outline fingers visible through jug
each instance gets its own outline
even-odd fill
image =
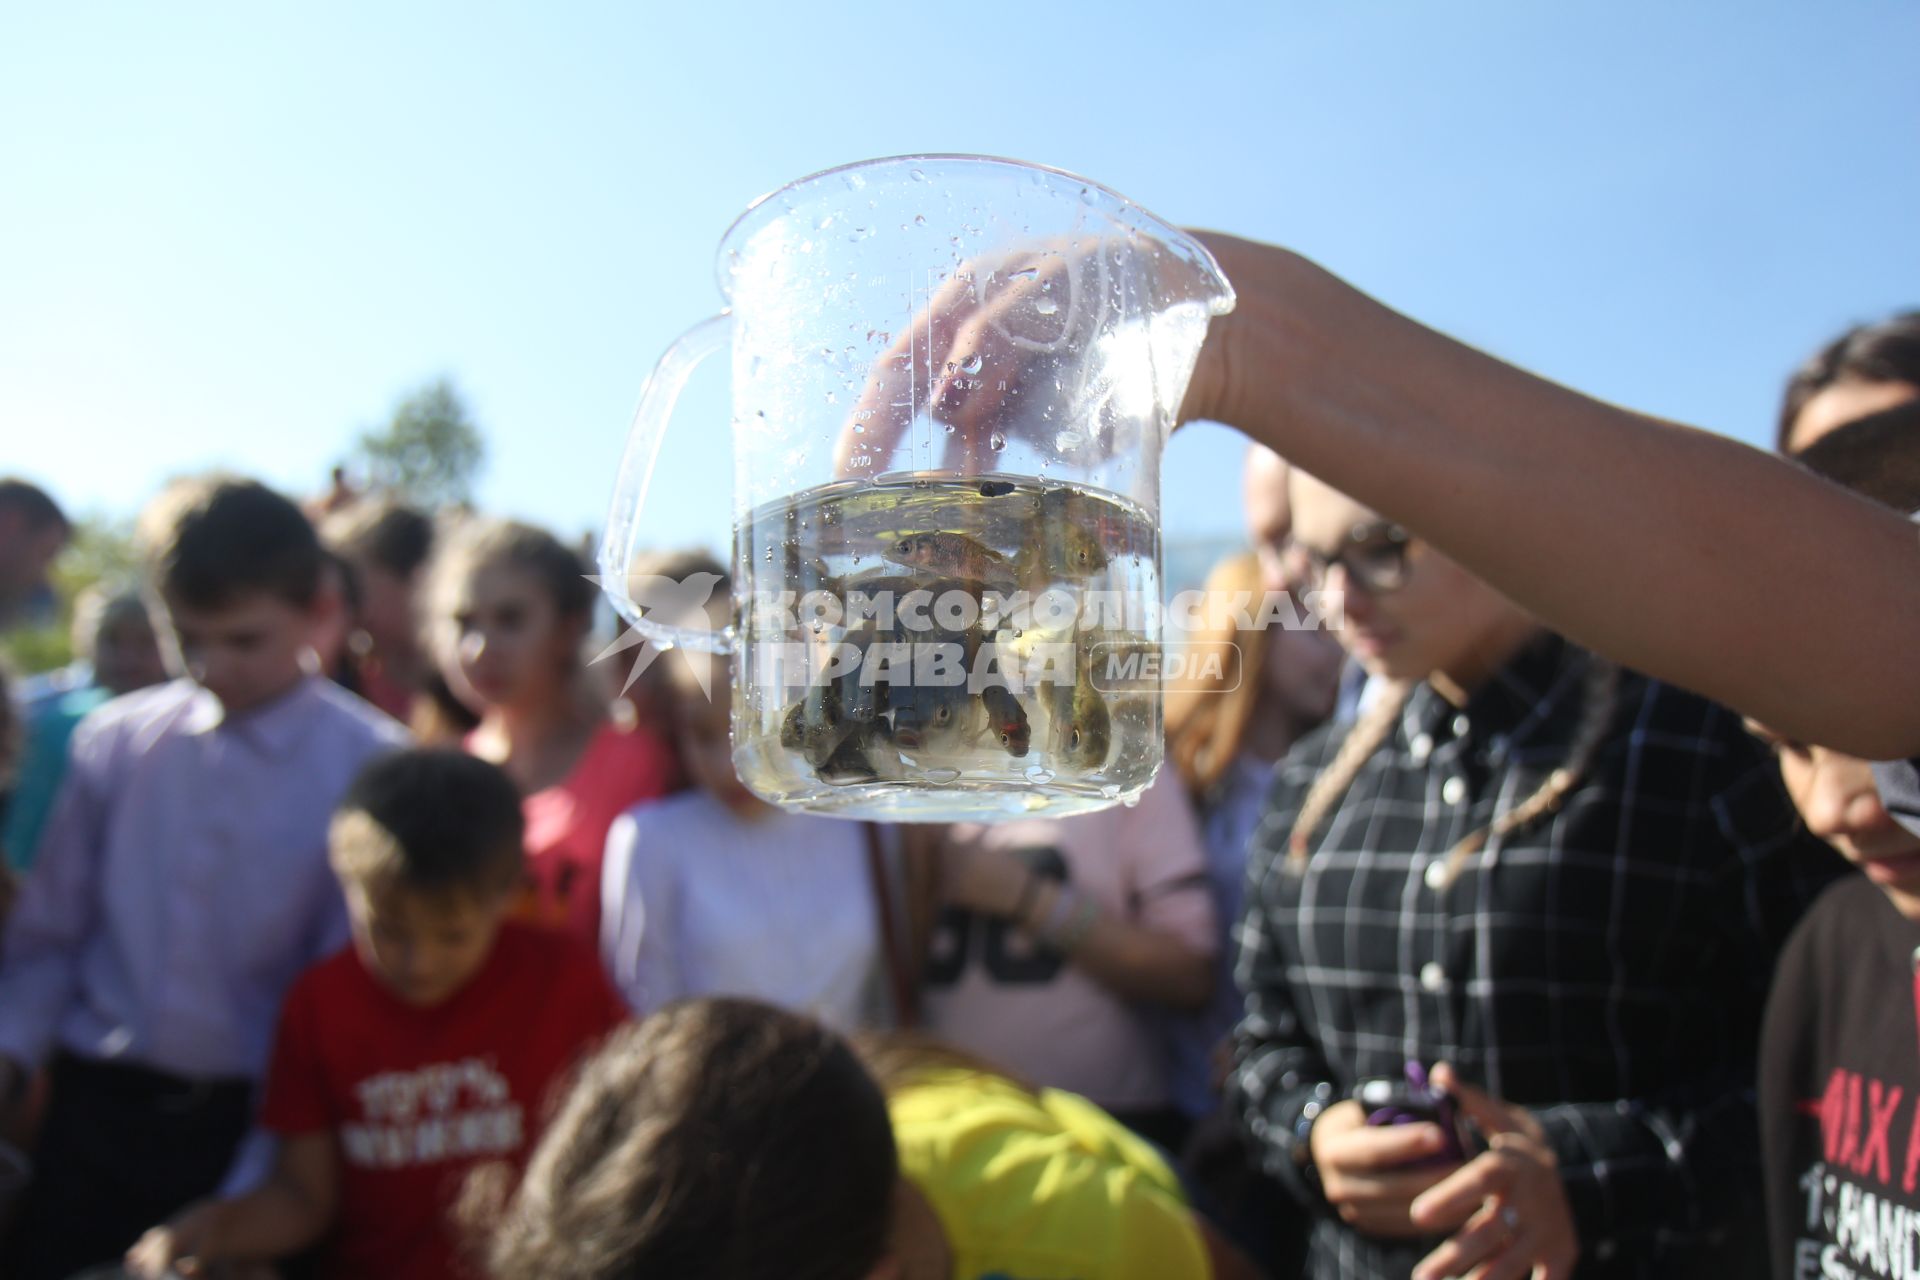
[[[1094,243],[1029,250],[1010,257],[977,259],[956,268],[928,298],[888,348],[870,366],[867,383],[835,446],[835,473],[849,478],[885,472],[919,416],[945,428],[930,440],[926,464],[969,476],[993,469],[1009,438],[1046,420],[1045,396],[1037,394],[1047,363],[1061,364],[1063,353],[1083,348],[1109,307],[1106,262]],[[1048,391],[1057,391],[1058,376],[1048,382]]]

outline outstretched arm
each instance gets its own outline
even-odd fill
[[[284,1141],[277,1166],[267,1182],[255,1191],[233,1199],[205,1201],[186,1210],[168,1224],[151,1230],[128,1252],[127,1267],[135,1276],[204,1275],[213,1264],[223,1262],[265,1262],[295,1254],[320,1239],[332,1223],[337,1202],[338,1160],[330,1132],[291,1136]]]
[[[1788,735],[1878,760],[1920,754],[1920,540],[1907,522],[1767,454],[1730,440],[1618,409],[1519,370],[1402,317],[1289,251],[1223,235],[1202,233],[1239,294],[1235,313],[1214,321],[1182,415],[1231,424],[1337,488],[1411,528],[1573,639],[1630,666],[1724,702]]]

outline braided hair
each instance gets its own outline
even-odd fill
[[[1473,854],[1556,811],[1586,776],[1612,722],[1620,676],[1619,667],[1591,654],[1582,692],[1580,716],[1563,763],[1551,771],[1529,796],[1460,840],[1449,850],[1445,862],[1446,883],[1453,882]],[[1313,836],[1349,789],[1360,770],[1386,740],[1414,688],[1413,682],[1397,681],[1385,688],[1372,707],[1356,722],[1332,760],[1317,774],[1305,797],[1289,837],[1288,861],[1297,870],[1305,865]]]

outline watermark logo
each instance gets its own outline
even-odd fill
[[[624,697],[665,648],[631,624],[641,620],[671,627],[688,637],[683,647],[706,652],[721,652],[720,636],[714,633],[709,605],[721,576],[702,570],[679,580],[652,574],[632,574],[613,586],[601,575],[585,575],[608,596],[617,613],[630,624],[628,629],[589,661],[592,666],[628,650],[637,650],[620,691]],[[705,697],[711,699],[712,662],[688,661],[689,669]]]
[[[1017,693],[1039,686],[1072,687],[1083,679],[1104,694],[1159,693],[1176,688],[1226,694],[1240,687],[1245,655],[1240,637],[1273,629],[1337,631],[1344,626],[1344,598],[1338,593],[1185,591],[1164,602],[1132,592],[1051,588],[1033,594],[948,589],[759,591],[742,600],[741,644],[750,661],[742,676],[755,688],[840,687],[959,687],[972,696],[993,685]],[[731,652],[733,636],[714,627],[713,594],[722,578],[704,570],[679,579],[636,573],[610,590],[607,578],[589,575],[627,622],[673,627],[679,642],[661,644],[635,625],[594,656],[595,665],[632,649],[635,653],[620,692],[627,693],[664,650],[676,647],[711,655]],[[688,661],[703,694],[712,697],[712,662]]]
[[[1222,694],[1237,691],[1243,678],[1244,654],[1238,641],[1197,642],[1171,639],[1156,646],[1124,641],[1098,642],[1090,648],[1088,678],[1093,688],[1106,695],[1183,690]]]

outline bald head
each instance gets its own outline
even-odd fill
[[[1272,450],[1256,443],[1248,448],[1243,473],[1243,499],[1250,539],[1257,546],[1277,546],[1285,540],[1291,528],[1291,512],[1288,497],[1289,464]]]

